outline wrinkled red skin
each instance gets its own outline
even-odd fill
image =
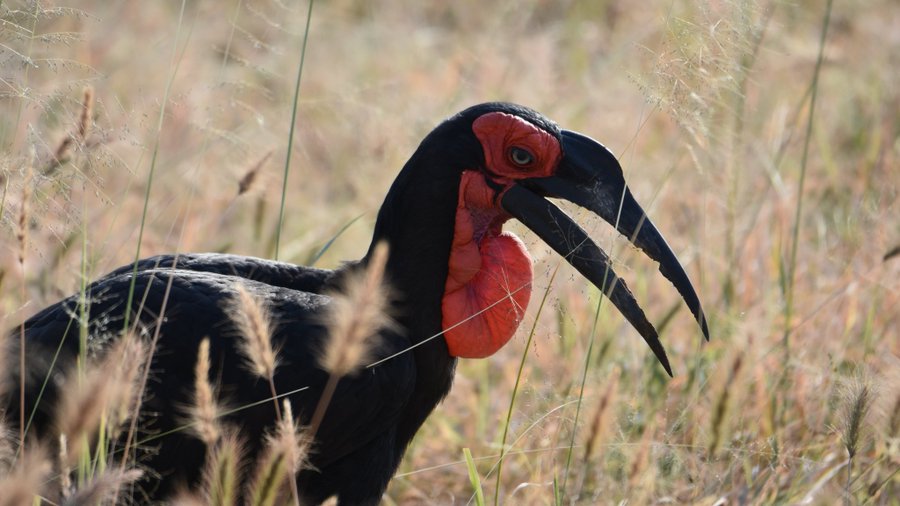
[[[553,136],[518,117],[502,113],[491,113],[478,118],[473,124],[473,130],[483,147],[488,174],[473,170],[464,171],[461,178],[448,273],[442,305],[444,335],[451,356],[467,358],[482,358],[492,355],[508,342],[523,319],[531,294],[533,275],[531,258],[521,240],[512,233],[502,231],[502,226],[510,217],[498,204],[502,193],[488,186],[486,178],[507,188],[517,179],[552,175],[562,157],[559,143]],[[509,149],[514,146],[528,150],[534,157],[534,162],[524,167],[514,164],[509,158]]]
[[[495,191],[488,187],[482,174],[474,171],[465,171],[462,177],[447,279],[442,304],[444,334],[450,354],[457,357],[478,358],[490,356],[498,350],[511,338],[522,319],[530,299],[533,274],[531,259],[522,242],[513,234],[501,230],[502,224],[510,217],[494,204]]]

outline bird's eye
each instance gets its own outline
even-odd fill
[[[519,166],[526,166],[531,164],[534,160],[534,156],[530,152],[525,149],[518,147],[512,147],[509,151],[509,159],[515,164]]]

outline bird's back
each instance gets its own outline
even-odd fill
[[[153,496],[163,496],[177,486],[196,481],[203,466],[205,446],[184,427],[189,419],[186,408],[194,403],[194,373],[200,341],[210,337],[210,380],[221,386],[220,401],[230,408],[245,408],[225,418],[245,436],[250,455],[261,449],[262,435],[271,430],[275,416],[273,402],[260,402],[272,397],[268,382],[250,373],[239,343],[244,337],[233,321],[242,308],[235,304],[236,285],[240,285],[274,315],[271,338],[280,358],[274,381],[279,394],[287,393],[299,420],[308,423],[329,375],[317,363],[327,337],[323,314],[331,299],[320,292],[332,287],[340,272],[232,255],[194,254],[151,257],[140,261],[134,275],[134,265],[123,266],[86,287],[85,300],[90,301],[82,313],[79,293],[41,311],[23,324],[26,340],[26,415],[35,414],[29,430],[32,436],[55,440],[57,406],[67,387],[80,349],[81,321],[86,321],[88,356],[101,356],[122,333],[127,296],[135,279],[129,327],[149,343],[159,334],[141,409],[141,439],[176,430],[165,442],[138,444],[152,449],[140,455],[138,463],[165,474]],[[310,499],[321,500],[347,486],[361,484],[347,460],[386,459],[380,466],[391,474],[371,479],[387,484],[400,455],[392,433],[415,382],[415,370],[410,353],[342,379],[316,437],[310,461],[317,470],[300,474]],[[374,354],[379,359],[408,347],[406,337],[383,331]],[[7,369],[11,382],[18,385],[18,349],[12,349]],[[9,395],[7,419],[18,421],[19,395]],[[20,332],[18,326],[12,333],[14,344]]]

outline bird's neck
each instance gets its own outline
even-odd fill
[[[379,241],[386,241],[390,247],[386,271],[386,279],[390,285],[394,301],[392,315],[409,341],[416,366],[416,388],[407,405],[409,413],[398,425],[398,440],[404,446],[438,403],[450,390],[457,360],[450,355],[442,331],[442,302],[447,276],[453,233],[456,203],[456,190],[460,181],[459,173],[451,171],[429,171],[415,165],[418,160],[435,159],[427,156],[414,156],[400,174],[389,191],[379,212],[374,231],[372,244],[364,264]]]

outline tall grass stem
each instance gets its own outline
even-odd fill
[[[285,161],[278,223],[276,231],[274,259],[279,260],[281,236],[283,227],[285,206],[287,194],[287,188],[293,145],[301,82],[304,65],[310,27],[311,16],[314,0],[309,0],[307,15],[297,75],[295,85],[295,90],[292,107],[291,121],[289,131],[286,157]]]

